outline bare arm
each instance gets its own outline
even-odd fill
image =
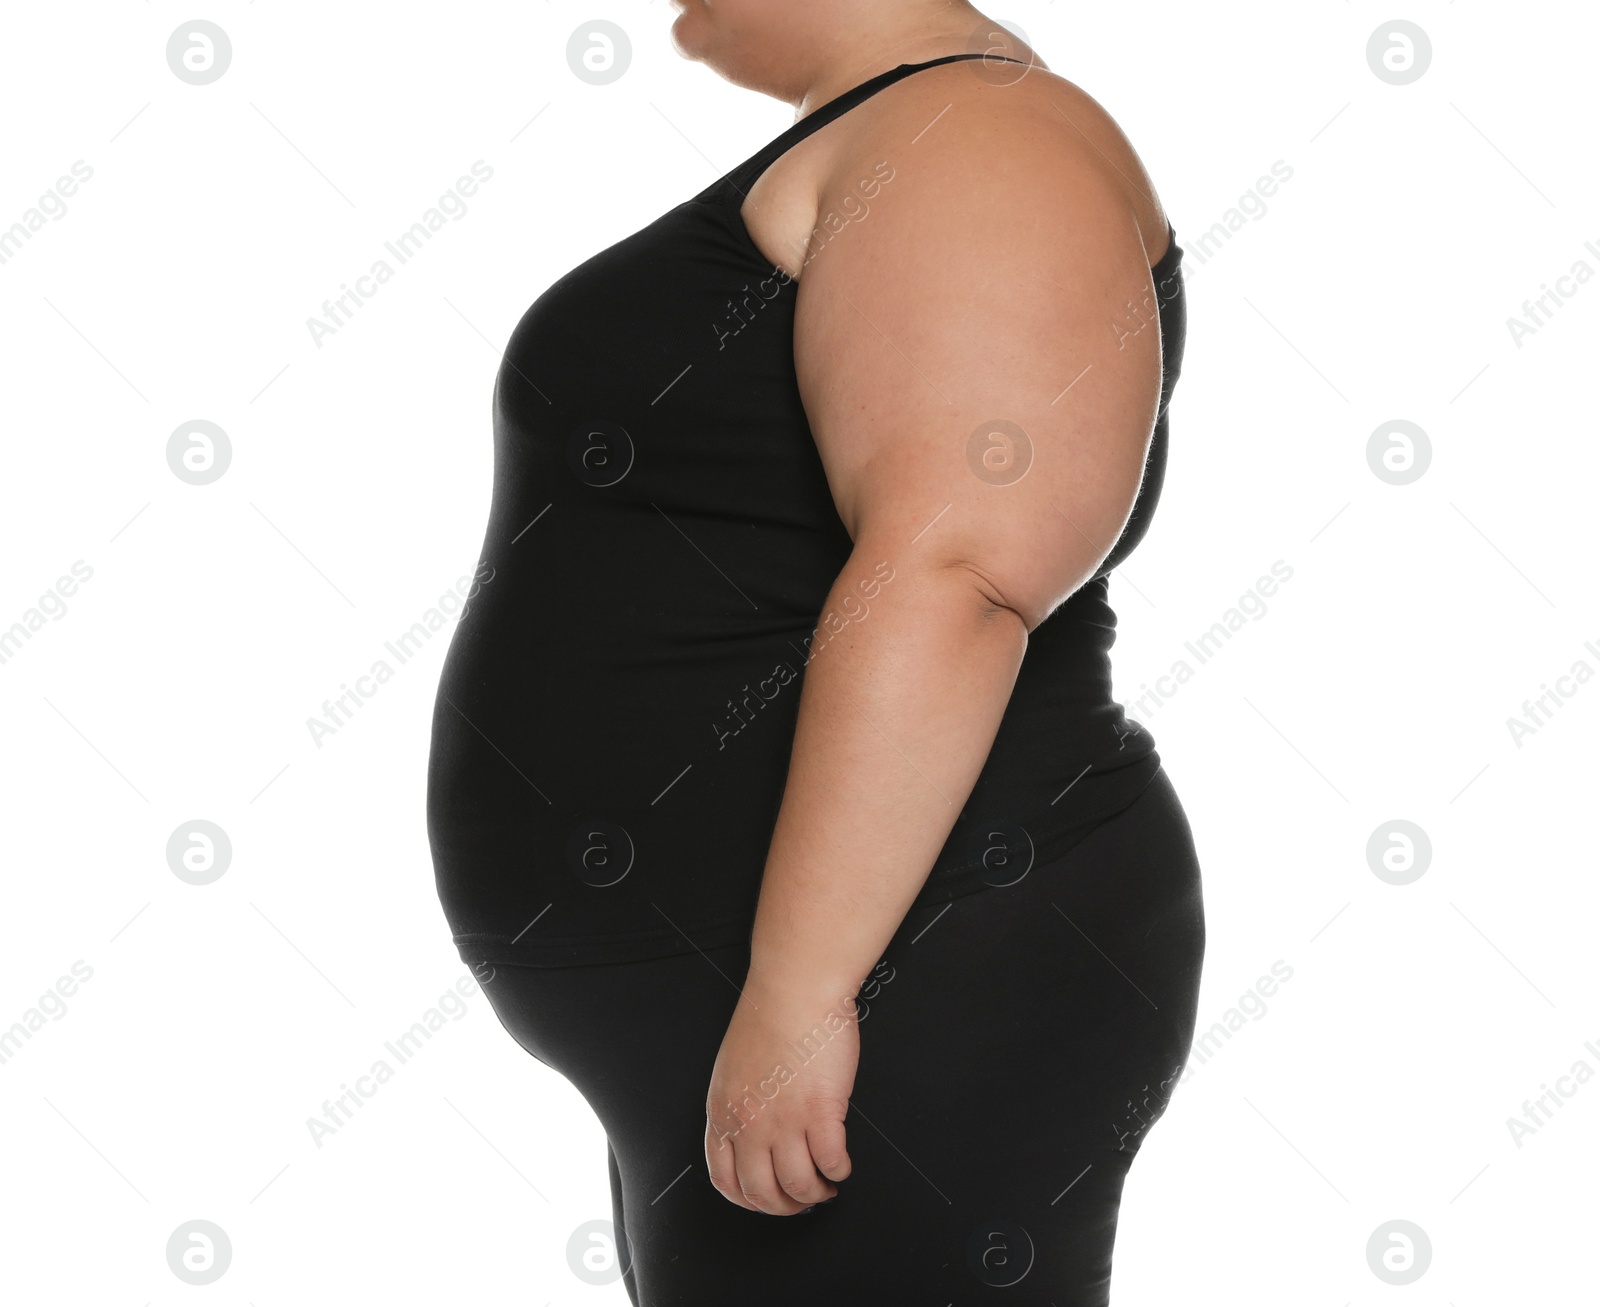
[[[803,687],[790,776],[770,851],[753,942],[752,972],[776,984],[854,986],[872,967],[923,883],[989,753],[1033,627],[1091,576],[1116,540],[1136,496],[1160,391],[1159,330],[1128,331],[1129,306],[1149,294],[1149,262],[1119,176],[1068,122],[1035,121],[1029,106],[1005,107],[1004,89],[960,99],[914,146],[894,114],[839,167],[867,175],[875,145],[896,172],[864,217],[827,241],[802,271],[796,322],[796,361],[801,390],[839,511],[857,546],[824,611],[840,614],[881,561],[894,576],[832,640],[824,619]]]
[[[910,532],[899,538],[864,538],[831,592],[827,611],[840,613],[884,559],[893,567],[892,577],[831,640],[820,626],[805,676],[787,787],[769,853],[752,941],[751,980],[765,987],[852,995],[900,924],[962,810],[991,747],[1027,646],[1027,628],[1019,613],[989,602],[974,574],[910,543]]]
[[[1114,544],[1136,497],[1160,392],[1159,331],[1129,331],[1129,307],[1150,297],[1149,261],[1120,178],[1071,127],[985,103],[945,117],[913,147],[905,124],[886,114],[881,141],[861,141],[841,176],[866,175],[885,157],[896,174],[869,214],[829,242],[804,268],[797,305],[796,362],[803,397],[836,504],[856,547],[833,589],[805,676],[788,781],[767,860],[743,1001],[719,1061],[719,1074],[808,1028],[819,1009],[855,992],[906,915],[989,754],[1032,629],[1091,576]],[[830,1180],[848,1173],[841,1128],[813,1119],[838,1093],[844,1067],[817,1060],[789,1118],[775,1110],[740,1142],[774,1159],[748,1168],[770,1211],[789,1212],[827,1192],[808,1162]],[[792,1137],[796,1121],[811,1156],[803,1161]],[[738,1179],[747,1195],[745,1147],[739,1148]],[[726,1090],[714,1076],[709,1114]],[[863,586],[893,571],[873,596]]]

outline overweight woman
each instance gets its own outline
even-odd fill
[[[729,172],[545,287],[511,334],[493,392],[495,466],[481,589],[453,636],[433,716],[427,817],[439,895],[461,958],[494,975],[484,989],[510,1036],[581,1090],[606,1132],[617,1254],[635,1304],[970,1304],[1005,1286],[1010,1304],[1105,1305],[1122,1185],[1187,1060],[1204,948],[1202,885],[1189,825],[1150,736],[1112,697],[1110,576],[1146,533],[1161,487],[1185,326],[1181,246],[1134,149],[1100,105],[977,9],[943,0],[676,0],[673,43],[729,81],[794,105],[796,122]]]

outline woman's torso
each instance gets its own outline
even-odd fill
[[[803,676],[827,595],[853,546],[834,508],[796,385],[792,350],[796,281],[767,255],[813,223],[804,197],[826,178],[825,130],[878,91],[932,64],[886,72],[807,116],[706,189],[557,279],[526,312],[510,338],[494,389],[495,482],[479,570],[493,570],[454,633],[436,701],[428,782],[428,826],[441,902],[457,943],[476,957],[550,965],[623,960],[718,946],[747,934],[784,782]],[[1034,631],[993,749],[918,901],[932,901],[1013,878],[1021,859],[1045,857],[1138,796],[1160,763],[1152,740],[1112,699],[1109,658],[1116,618],[1107,601],[1107,576],[1145,534],[1167,460],[1166,406],[1181,360],[1185,317],[1179,248],[1163,218],[1155,283],[1164,353],[1162,400],[1139,497],[1123,535],[1095,576]],[[748,196],[762,207],[753,230],[740,214]]]

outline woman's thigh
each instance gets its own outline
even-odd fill
[[[1096,1307],[1107,1301],[1117,1211],[1128,1167],[1169,1098],[1191,1043],[1204,942],[1200,874],[1187,820],[1164,771],[1137,802],[1092,831],[1060,859],[1033,868],[1018,881],[913,912],[897,931],[864,988],[861,1061],[846,1125],[853,1170],[836,1199],[800,1216],[772,1217],[731,1204],[709,1184],[704,1158],[704,1093],[748,963],[745,945],[631,964],[552,969],[499,966],[485,990],[513,1038],[577,1086],[601,1119],[616,1157],[632,1274],[642,1307],[734,1303],[757,1293],[768,1307],[836,1300],[841,1292],[933,1307],[976,1301],[991,1286],[1011,1285],[1009,1303]]]

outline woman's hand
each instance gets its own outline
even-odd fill
[[[713,1186],[733,1203],[766,1214],[791,1215],[837,1194],[834,1184],[850,1174],[844,1123],[859,1061],[859,1036],[853,996],[810,993],[803,987],[750,977],[747,981],[714,1065],[707,1100],[706,1156]]]

